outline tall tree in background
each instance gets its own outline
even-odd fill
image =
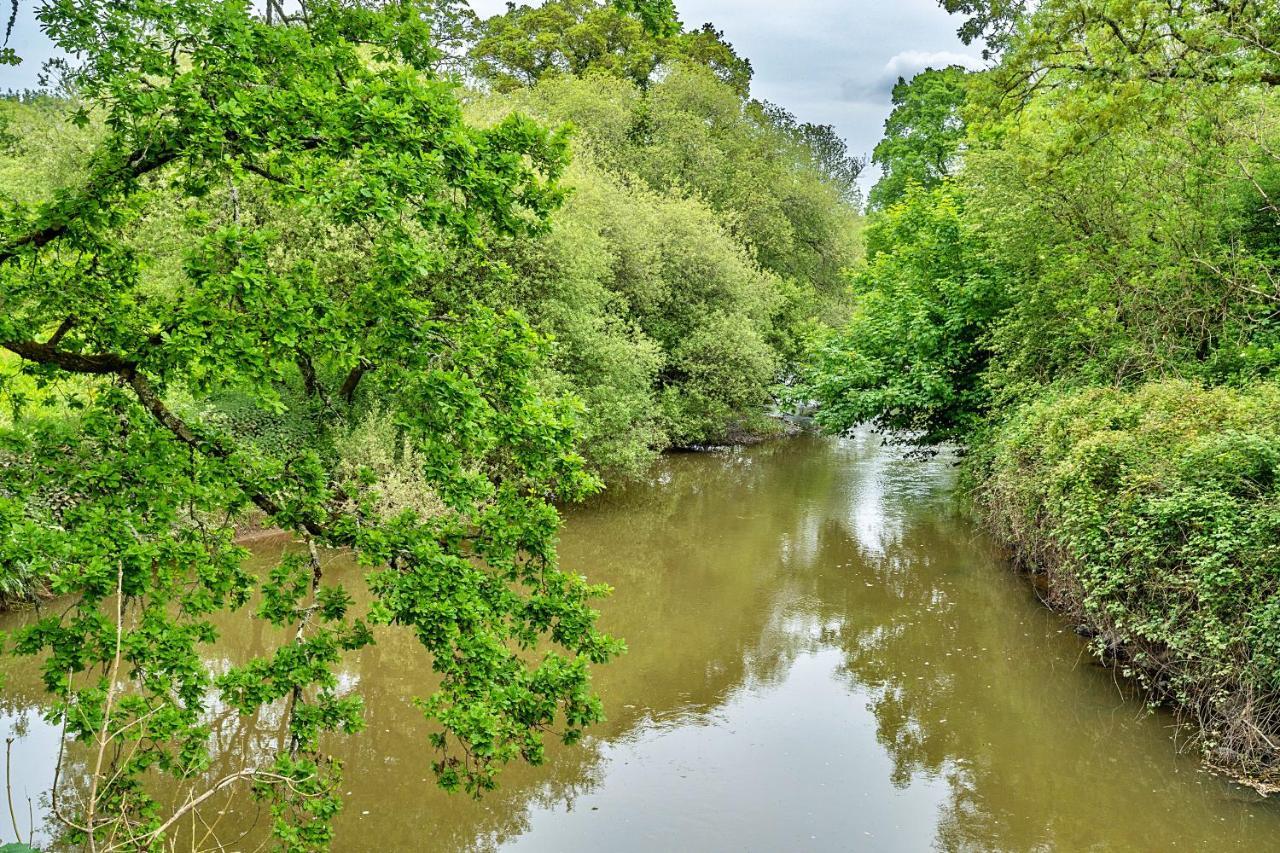
[[[782,107],[766,102],[756,102],[754,106],[759,111],[765,123],[783,132],[802,151],[806,153],[812,166],[835,187],[839,190],[843,199],[851,205],[859,206],[861,201],[861,191],[857,183],[866,165],[865,157],[850,154],[847,141],[840,137],[833,125],[820,125],[808,122],[801,122],[791,113]]]
[[[924,71],[908,81],[900,78],[892,92],[893,109],[885,124],[884,136],[873,151],[872,161],[882,169],[883,175],[868,195],[869,208],[882,210],[902,199],[911,183],[930,189],[951,175],[958,164],[965,131],[962,109],[966,101],[966,70],[955,65],[945,69]]]
[[[949,11],[970,16],[958,31],[967,44],[984,39],[990,54],[1002,57],[996,75],[1006,95],[1023,102],[1034,89],[1063,82],[1113,86],[1125,82],[1170,82],[1179,80],[1206,83],[1280,85],[1280,6],[1253,0],[1211,0],[1158,4],[1104,0],[1046,0],[1032,5],[1022,0],[938,0]]]
[[[468,68],[466,53],[475,36],[479,20],[467,0],[432,0],[426,3],[420,13],[428,22],[430,43],[438,55],[432,65],[434,72],[464,75]]]
[[[852,277],[855,306],[851,322],[837,332],[819,337],[803,385],[804,395],[823,404],[817,418],[828,428],[844,429],[866,421],[927,444],[963,438],[979,424],[990,402],[982,378],[992,353],[986,339],[989,326],[1007,306],[1007,296],[996,265],[989,260],[984,241],[966,221],[966,192],[952,179],[959,166],[966,129],[962,114],[970,81],[963,67],[924,71],[909,81],[899,80],[893,91],[894,106],[873,157],[884,173],[869,194],[870,215],[865,261],[855,266]]]
[[[982,40],[985,44],[984,57],[989,59],[999,54],[1008,43],[1028,5],[1027,0],[938,0],[938,4],[952,14],[962,14],[968,16],[957,33],[966,45]]]
[[[811,326],[846,318],[845,270],[858,254],[858,176],[864,164],[829,127],[803,123],[782,108],[749,98],[749,66],[727,77],[694,46],[705,46],[712,56],[737,56],[713,27],[655,40],[601,2],[559,0],[535,8],[516,5],[483,25],[496,40],[476,44],[477,76],[492,84],[475,106],[495,116],[516,107],[550,122],[570,121],[575,127],[574,146],[583,155],[569,179],[575,192],[557,221],[576,236],[572,244],[553,238],[544,246],[514,245],[506,258],[524,279],[518,291],[559,342],[558,380],[578,389],[588,404],[586,453],[592,463],[635,472],[665,446],[718,443],[771,434],[778,426],[763,415],[779,380],[789,376]],[[572,302],[564,305],[569,281],[576,287]],[[625,32],[632,41],[610,39]]]
[[[646,87],[659,67],[671,62],[688,61],[706,66],[745,96],[751,80],[751,67],[711,25],[684,33],[677,23],[672,26],[654,26],[655,17],[660,21],[665,4],[606,3],[601,0],[551,0],[538,6],[511,5],[506,13],[482,22],[470,54],[475,76],[502,91],[532,85],[547,77],[598,72],[613,75]],[[627,9],[639,5],[646,5],[639,18],[627,13]]]

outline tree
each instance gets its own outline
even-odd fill
[[[633,14],[641,20],[647,30],[657,36],[669,36],[679,32],[680,28],[676,13],[674,0],[613,0],[615,6],[623,12]]]
[[[799,122],[793,114],[780,106],[766,102],[757,102],[752,105],[757,108],[765,123],[783,132],[807,157],[811,166],[841,192],[842,197],[849,205],[858,206],[861,200],[861,194],[857,182],[866,166],[865,158],[851,155],[846,141],[840,137],[833,126]]]
[[[681,64],[646,89],[614,77],[551,77],[530,88],[488,93],[471,107],[481,120],[495,121],[516,108],[545,122],[574,124],[575,162],[564,181],[573,190],[546,237],[495,242],[490,261],[510,269],[511,287],[478,287],[464,266],[454,265],[459,287],[496,307],[518,307],[557,341],[550,381],[584,399],[583,452],[591,464],[611,475],[642,472],[655,453],[673,445],[701,445],[773,433],[778,425],[765,414],[778,379],[792,373],[807,329],[818,322],[847,318],[845,268],[856,259],[859,216],[852,202],[859,163],[829,128],[804,125],[776,106],[748,101],[704,68]]]
[[[575,404],[538,393],[534,379],[547,345],[518,314],[433,300],[431,280],[447,257],[484,254],[483,234],[537,234],[563,197],[564,136],[515,115],[487,130],[465,124],[452,85],[434,76],[430,4],[312,1],[287,9],[273,1],[271,25],[239,0],[81,0],[41,7],[41,26],[62,51],[81,60],[70,80],[82,101],[75,118],[101,128],[92,153],[70,169],[76,180],[38,200],[0,200],[0,342],[33,381],[58,391],[59,406],[30,407],[0,427],[0,566],[36,568],[75,603],[16,633],[15,652],[42,655],[52,717],[88,755],[84,791],[52,793],[69,842],[93,849],[153,848],[219,790],[243,784],[271,804],[278,844],[291,850],[326,846],[339,772],[317,748],[321,734],[361,728],[360,698],[340,691],[333,670],[344,651],[370,644],[375,622],[412,632],[430,653],[441,687],[420,705],[437,727],[430,740],[441,785],[478,792],[490,787],[504,762],[541,759],[543,735],[554,723],[570,742],[602,712],[589,687],[588,666],[610,659],[622,646],[597,630],[590,600],[606,591],[556,565],[557,499],[574,500],[596,487],[573,450]],[[376,405],[411,446],[437,511],[383,513],[373,471],[343,467],[334,450],[353,420]],[[272,706],[283,711],[280,749],[220,778],[210,776],[207,714],[213,701],[247,716]],[[282,628],[290,638],[269,655],[215,675],[197,652],[215,637],[209,613],[244,607],[256,588],[261,598],[254,615]],[[221,427],[209,408],[231,393],[272,415],[303,411],[313,428],[297,442],[269,448]],[[246,571],[227,520],[252,508],[305,545],[259,580]],[[351,548],[367,566],[376,606],[353,614],[347,591],[326,579],[317,555],[319,547]],[[164,812],[143,777],[165,775],[184,794],[174,812]]]
[[[871,209],[885,209],[902,198],[911,184],[932,188],[954,173],[965,134],[965,125],[961,112],[966,100],[966,71],[957,65],[941,70],[928,69],[908,81],[900,78],[892,91],[893,109],[885,124],[885,135],[873,151],[873,162],[882,168],[883,175],[868,195]]]
[[[812,382],[829,409],[822,417],[839,428],[867,418],[889,428],[919,430],[928,440],[973,438],[993,407],[1011,407],[1060,382],[1129,384],[1154,375],[1255,376],[1275,364],[1274,187],[1274,90],[1269,77],[1278,41],[1275,12],[1256,4],[1165,4],[1048,0],[1031,8],[1019,3],[948,3],[948,8],[976,13],[970,35],[995,31],[1002,54],[996,68],[972,75],[958,68],[927,72],[894,88],[894,110],[873,158],[886,172],[868,199],[878,215],[869,228],[867,265],[856,274],[857,314],[845,332],[822,341]]]
[[[1196,0],[1180,3],[1153,4],[1131,0],[1046,0],[1031,7],[1021,0],[939,0],[948,11],[973,15],[959,30],[966,43],[985,37],[991,47],[1002,54],[995,78],[1002,97],[1023,105],[1035,89],[1061,85],[1112,88],[1127,82],[1169,84],[1183,83],[1280,86],[1280,11],[1275,4],[1240,0]]]
[[[677,22],[655,28],[652,21],[656,15],[661,19],[663,3],[649,4],[652,8],[636,17],[626,11],[636,5],[623,2],[611,4],[597,0],[552,0],[536,7],[510,4],[507,13],[484,21],[471,54],[474,74],[500,91],[529,86],[548,76],[563,75],[579,76],[592,71],[612,75],[647,87],[656,71],[665,64],[678,61],[696,62],[713,70],[718,77],[745,94],[751,80],[751,64],[740,57],[711,25],[684,33]]]
[[[986,258],[983,244],[964,220],[963,196],[952,184],[945,183],[931,190],[913,184],[902,201],[874,218],[869,230],[867,263],[854,274],[855,308],[853,320],[843,329],[827,336],[815,348],[801,394],[823,404],[817,419],[828,429],[843,430],[868,421],[888,431],[904,432],[925,445],[968,437],[986,414],[988,397],[983,375],[990,357],[989,329],[1007,307],[1009,298],[997,268]]]
[[[428,20],[430,28],[430,43],[439,53],[433,69],[438,73],[464,74],[467,68],[466,51],[474,40],[478,19],[467,0],[434,0],[434,2],[424,2],[423,15]]]
[[[981,40],[985,40],[984,57],[989,59],[1000,53],[1013,35],[1017,25],[1027,8],[1027,0],[938,0],[938,4],[951,14],[962,13],[970,16],[958,30],[958,34],[966,45]]]

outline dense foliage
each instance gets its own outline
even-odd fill
[[[989,401],[983,378],[990,355],[985,333],[990,322],[1005,309],[1007,299],[998,268],[988,260],[986,241],[974,233],[965,218],[964,195],[949,183],[930,189],[912,182],[901,200],[872,221],[868,229],[866,260],[853,277],[857,302],[853,319],[842,331],[822,335],[812,348],[805,392],[825,402],[818,414],[819,423],[838,429],[872,420],[887,430],[909,434],[927,445],[965,436],[978,425]]]
[[[425,649],[439,689],[414,700],[424,712],[423,750],[444,787],[482,793],[509,761],[540,762],[548,732],[573,742],[602,713],[587,672],[623,648],[596,628],[591,602],[608,591],[557,565],[558,504],[594,493],[600,472],[637,473],[663,448],[756,437],[777,429],[766,413],[812,325],[841,314],[842,270],[855,256],[860,163],[833,132],[748,98],[751,68],[711,26],[686,32],[668,0],[560,0],[481,21],[459,0],[270,2],[261,8],[239,0],[80,0],[39,7],[40,26],[68,58],[52,64],[59,91],[0,101],[0,599],[43,593],[65,601],[8,640],[4,651],[41,658],[49,712],[68,744],[50,804],[65,846],[157,849],[237,787],[264,801],[278,848],[304,851],[328,846],[341,776],[322,743],[362,728],[362,697],[336,675],[343,657],[391,630],[409,631]],[[279,647],[233,666],[201,657],[228,609],[273,626]],[[277,719],[279,738],[229,766],[214,751],[213,718],[230,715],[250,726]],[[291,530],[299,546],[258,577],[234,538],[245,522]],[[349,548],[366,567],[373,606],[356,613],[351,592],[323,570],[323,548]]]
[[[930,190],[951,176],[957,167],[966,130],[961,111],[966,101],[966,72],[962,68],[954,66],[939,70],[927,69],[908,81],[900,77],[892,92],[893,109],[885,126],[884,137],[873,152],[872,161],[884,171],[869,195],[868,204],[871,209],[883,209],[900,201],[913,184]]]
[[[836,429],[869,420],[927,443],[958,440],[970,450],[969,474],[981,510],[1033,565],[1050,571],[1058,601],[1078,613],[1107,656],[1126,656],[1162,698],[1173,700],[1200,723],[1207,754],[1219,765],[1274,783],[1280,727],[1272,647],[1280,635],[1269,614],[1280,594],[1270,464],[1280,304],[1280,13],[1269,3],[1162,4],[1057,0],[1035,3],[944,2],[969,16],[961,35],[988,37],[994,64],[987,72],[930,71],[898,86],[885,140],[875,152],[885,176],[872,192],[867,260],[856,269],[854,321],[814,346],[805,389],[823,402],[822,420]]]
[[[600,73],[619,77],[647,87],[663,67],[683,61],[704,65],[742,96],[747,95],[752,74],[750,63],[736,52],[712,26],[686,32],[679,28],[655,29],[617,6],[595,0],[552,0],[537,6],[519,6],[479,24],[477,36],[469,51],[471,74],[500,91],[529,86],[550,77]]]
[[[1095,653],[1118,662],[1162,699],[1174,701],[1199,725],[1209,756],[1222,767],[1273,780],[1275,696],[1280,689],[1280,596],[1275,569],[1280,549],[1280,388],[1270,382],[1243,391],[1168,380],[1130,392],[1109,387],[1043,397],[1003,424],[980,454],[984,477],[977,497],[999,534],[1019,548],[1021,556],[1051,573],[1050,593],[1092,630]]]
[[[239,785],[267,802],[281,849],[326,847],[340,772],[320,748],[322,737],[361,728],[361,701],[334,673],[343,653],[372,643],[377,623],[413,633],[429,654],[440,687],[419,702],[431,725],[423,739],[442,785],[476,792],[492,786],[503,763],[541,760],[545,731],[572,740],[601,715],[587,673],[621,648],[596,630],[590,600],[605,591],[556,565],[557,501],[575,499],[597,488],[575,450],[578,402],[546,391],[539,379],[549,343],[518,314],[472,301],[439,300],[434,282],[449,263],[485,257],[485,238],[537,239],[564,198],[565,136],[514,114],[483,129],[466,123],[455,84],[437,76],[433,3],[270,5],[264,17],[239,0],[199,0],[170,4],[111,1],[43,5],[38,13],[44,31],[75,61],[63,78],[75,101],[6,106],[5,191],[0,206],[0,326],[7,413],[0,425],[0,562],[6,579],[33,575],[68,602],[12,637],[13,652],[43,657],[50,716],[72,744],[76,777],[51,793],[65,844],[107,849],[155,849],[215,793]],[[281,722],[278,746],[219,776],[211,768],[210,713],[217,707],[250,719],[266,710]],[[215,639],[212,613],[250,606],[255,616],[279,628],[285,641],[262,657],[228,668],[202,660],[200,648]],[[305,547],[259,578],[246,571],[231,521],[251,509],[298,536]],[[349,547],[370,567],[371,611],[352,613],[350,592],[324,577],[318,548]],[[351,451],[380,424],[413,476],[389,483],[371,455]],[[256,413],[295,420],[288,441],[254,428]],[[391,486],[413,499],[387,501]]]
[[[595,75],[586,79],[551,77],[529,89],[480,98],[472,110],[492,122],[515,109],[552,123],[573,122],[576,163],[564,180],[571,194],[544,238],[495,241],[489,262],[508,268],[513,284],[499,292],[482,293],[465,281],[456,283],[495,305],[520,307],[557,340],[552,380],[585,399],[583,453],[601,469],[633,472],[667,446],[718,443],[769,433],[777,427],[764,416],[775,384],[790,370],[810,324],[843,316],[844,267],[856,257],[858,218],[850,199],[857,166],[827,129],[798,124],[782,111],[744,100],[730,87],[699,66],[678,66],[645,90],[628,81]]]

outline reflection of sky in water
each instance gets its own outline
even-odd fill
[[[712,710],[655,719],[623,740],[599,745],[606,766],[600,786],[577,797],[572,808],[533,808],[528,831],[509,845],[516,850],[675,850],[699,838],[703,849],[728,850],[927,850],[935,838],[936,818],[950,802],[951,789],[943,772],[922,772],[901,780],[879,739],[872,705],[875,694],[848,679],[846,654],[830,640],[844,635],[846,615],[827,611],[814,596],[783,585],[772,598],[759,641],[746,654],[746,680]],[[855,559],[880,563],[901,540],[917,496],[941,491],[946,462],[917,462],[877,448],[881,439],[866,432],[831,442],[830,464],[840,466],[836,495],[817,493],[778,534],[778,565],[788,573],[821,570],[848,575]],[[821,565],[830,554],[829,524],[835,519],[858,552],[832,565]],[[770,671],[751,663],[776,658],[780,652],[788,662]],[[832,499],[846,501],[846,512],[832,517]],[[960,769],[947,765],[946,772],[957,779]],[[890,632],[873,630],[883,642]]]
[[[851,493],[847,526],[867,558],[883,558],[893,545],[901,541],[908,516],[920,513],[920,501],[943,493],[952,480],[953,456],[945,452],[928,459],[905,458],[906,449],[895,446],[882,447],[882,437],[867,430],[860,430],[851,436],[840,440],[842,455],[848,453],[851,472],[845,488]]]
[[[934,837],[934,825],[918,817],[936,812],[948,798],[948,784],[939,778],[921,778],[902,788],[866,785],[867,778],[888,779],[892,764],[874,737],[875,723],[863,697],[847,692],[835,675],[842,665],[840,653],[830,649],[797,657],[782,682],[763,690],[741,689],[710,717],[676,728],[657,728],[636,739],[602,747],[607,766],[601,786],[576,798],[573,810],[549,809],[534,811],[528,832],[509,845],[514,850],[578,850],[643,851],[689,849],[773,851],[859,849],[928,850]]]
[[[60,732],[58,727],[48,723],[34,710],[26,710],[15,713],[7,713],[0,720],[0,739],[7,741],[11,737],[15,738],[11,747],[10,768],[14,809],[21,837],[29,844],[32,840],[32,817],[37,828],[41,827],[46,809],[47,795],[53,784],[54,766],[48,757],[57,755]],[[0,820],[0,839],[7,841],[14,838],[12,822],[7,811],[3,811]],[[34,839],[38,843],[44,843],[48,838],[39,832]]]

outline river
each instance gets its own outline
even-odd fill
[[[499,790],[478,802],[440,793],[430,780],[424,721],[408,700],[428,688],[427,663],[412,638],[393,636],[349,659],[341,681],[367,696],[369,730],[334,747],[346,764],[346,806],[337,823],[337,851],[527,850],[531,851],[782,850],[1280,850],[1280,806],[1204,771],[1192,755],[1179,755],[1172,718],[1145,709],[1110,672],[1092,664],[1070,626],[1040,605],[1027,581],[1007,569],[995,547],[954,510],[952,460],[909,461],[868,433],[840,439],[803,437],[742,450],[670,456],[658,463],[649,482],[618,489],[567,514],[561,561],[617,588],[601,609],[604,629],[627,640],[631,651],[595,676],[609,719],[576,748],[551,747],[547,766],[506,770]],[[26,823],[26,798],[50,786],[56,734],[40,717],[33,665],[6,659],[8,681],[0,695],[0,735],[17,732],[12,765],[20,825]],[[224,640],[209,656],[234,661],[265,650],[272,638],[242,621],[224,623]],[[224,841],[268,822],[244,803],[229,808],[217,830]],[[228,755],[254,750],[255,734],[242,732],[225,742]],[[334,554],[328,575],[357,574]],[[10,629],[28,616],[10,613],[0,624]],[[260,546],[264,563],[284,544]],[[0,838],[12,839],[7,819],[0,818]]]

